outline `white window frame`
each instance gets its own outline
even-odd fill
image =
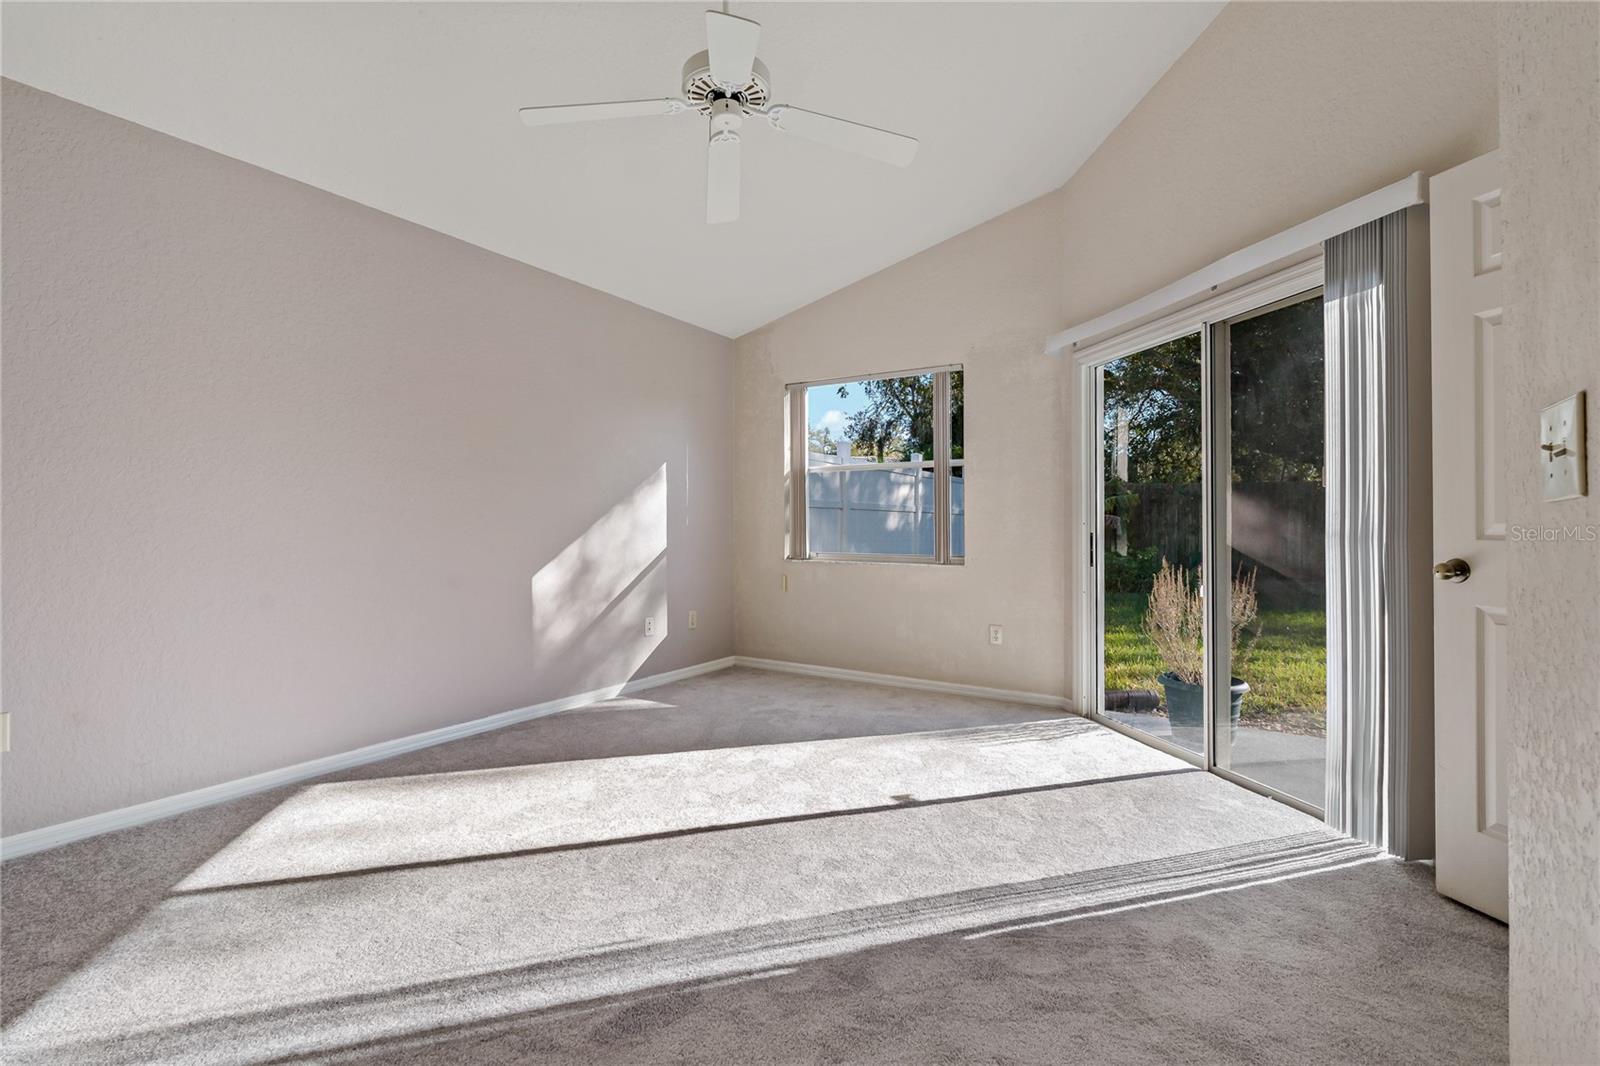
[[[951,410],[950,373],[965,371],[962,363],[792,383],[785,386],[789,460],[787,477],[788,519],[786,558],[791,561],[857,562],[957,566],[964,565],[966,556],[952,554],[952,470],[966,468],[967,459],[951,459]],[[933,518],[934,542],[932,555],[907,555],[811,552],[809,545],[808,480],[810,472],[835,472],[858,468],[809,464],[808,418],[808,389],[821,386],[923,376],[934,377],[933,406],[943,416],[934,418],[933,456],[931,460],[875,463],[871,470],[921,470],[933,466],[934,504]]]
[[[1076,611],[1078,632],[1088,635],[1068,655],[1078,655],[1078,705],[1093,720],[1251,790],[1266,795],[1320,818],[1321,809],[1215,764],[1213,700],[1217,668],[1210,650],[1217,646],[1210,635],[1215,623],[1208,609],[1206,621],[1207,674],[1214,683],[1205,685],[1204,756],[1127,726],[1105,714],[1104,681],[1103,576],[1099,521],[1102,513],[1104,474],[1101,441],[1101,368],[1108,363],[1171,340],[1199,333],[1202,347],[1202,439],[1207,442],[1202,466],[1203,554],[1208,560],[1216,557],[1218,543],[1227,535],[1217,524],[1225,513],[1226,482],[1218,477],[1211,397],[1218,388],[1213,340],[1214,326],[1322,288],[1325,279],[1320,247],[1298,262],[1190,305],[1170,312],[1076,350],[1074,358],[1078,377],[1080,439],[1080,522],[1077,552],[1080,596]],[[1212,594],[1207,601],[1214,606],[1218,598]]]

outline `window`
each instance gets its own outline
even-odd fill
[[[791,385],[788,390],[791,442],[790,558],[835,558],[959,564],[965,557],[964,381],[961,367],[946,367],[850,380]]]

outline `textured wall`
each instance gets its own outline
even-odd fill
[[[1492,149],[1497,142],[1495,14],[1488,6],[1467,4],[1230,4],[1061,190],[869,278],[740,339],[738,375],[738,627],[741,652],[866,669],[1078,696],[1075,559],[1079,557],[1077,375],[1041,353],[1043,336],[1143,295],[1202,265],[1416,170],[1435,172]],[[784,563],[783,383],[961,360],[969,366],[968,432],[972,474],[968,564],[964,571],[886,564]],[[1006,623],[1006,646],[986,645],[986,625]],[[790,573],[790,593],[779,589],[779,573]]]
[[[1063,189],[1063,323],[1083,321],[1143,295],[1217,259],[1418,170],[1432,174],[1491,150],[1497,145],[1495,26],[1490,5],[1439,3],[1237,3],[1230,4]],[[1065,375],[1066,411],[1077,411],[1077,374]],[[1070,433],[1068,471],[1078,469],[1078,433]]]
[[[17,832],[720,656],[732,652],[731,501],[732,342],[323,192],[8,81],[4,87],[3,495],[4,706],[14,714],[14,749],[4,761],[4,832]],[[644,638],[643,615],[670,623]]]
[[[743,654],[1047,693],[1062,692],[1065,643],[1062,432],[1055,364],[1040,355],[1044,339],[1058,324],[1059,269],[1058,203],[1049,196],[1008,213],[739,339],[737,369],[737,437],[738,649]],[[967,490],[965,566],[848,562],[786,562],[784,384],[949,363],[965,365]],[[1006,642],[998,648],[987,643],[990,623],[1006,625]]]
[[[1511,767],[1511,1021],[1513,1062],[1600,1063],[1600,655],[1600,542],[1585,538],[1600,530],[1600,466],[1593,451],[1600,445],[1600,126],[1600,5],[1537,4],[1502,8],[1501,115],[1508,364],[1509,522],[1553,531],[1559,539],[1511,539],[1508,670],[1516,733]],[[1542,501],[1537,473],[1539,409],[1580,389],[1588,393],[1589,497],[1550,503]]]
[[[1484,3],[1238,3],[1229,5],[1066,185],[1064,240],[1069,269],[1063,280],[1064,316],[1075,323],[1105,312],[1252,243],[1417,171],[1435,173],[1496,147],[1496,48],[1493,6]]]

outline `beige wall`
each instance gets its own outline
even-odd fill
[[[1572,5],[1231,5],[1065,187],[793,314],[730,345],[711,335],[362,207],[10,82],[4,84],[4,705],[15,714],[15,750],[5,759],[4,832],[11,833],[726,654],[734,643],[731,555],[736,553],[739,652],[1057,694],[1072,690],[1071,632],[1075,376],[1038,353],[1045,334],[1127,301],[1240,246],[1417,169],[1433,173],[1505,142],[1511,438],[1531,455],[1536,409],[1581,387],[1600,397],[1600,7]],[[1514,774],[1512,1029],[1517,1062],[1600,1059],[1600,706],[1600,550],[1577,539],[1513,542],[1511,674],[1520,712]],[[962,568],[783,562],[783,383],[952,361],[968,367],[969,564]],[[1528,478],[1512,478],[1512,519],[1525,527],[1600,525],[1600,498],[1545,505]],[[666,635],[647,641],[638,623],[645,613],[667,614]],[[1007,624],[1007,644],[987,645],[988,623]]]
[[[1509,520],[1512,528],[1573,529],[1580,536],[1555,540],[1511,538],[1510,547],[1510,633],[1507,662],[1515,731],[1511,775],[1511,1058],[1518,1063],[1600,1063],[1600,656],[1600,544],[1582,537],[1600,528],[1600,465],[1595,458],[1600,397],[1600,5],[1535,4],[1502,10],[1501,114],[1508,366]],[[1577,390],[1588,390],[1589,497],[1550,503],[1542,501],[1536,471],[1538,411]]]
[[[1059,326],[1059,203],[1054,195],[1032,202],[739,339],[737,366],[737,647],[741,654],[1046,693],[1062,692],[1064,643],[1063,432],[1055,366],[1038,354],[1048,333]],[[965,566],[845,562],[786,562],[784,556],[786,447],[783,388],[788,383],[949,363],[965,366],[966,558]],[[997,648],[987,642],[991,622],[1006,626],[1006,641]]]
[[[738,649],[743,653],[1057,694],[1078,694],[1071,608],[1080,596],[1066,555],[1078,555],[1076,375],[1041,353],[1043,336],[1140,296],[1223,255],[1417,170],[1435,172],[1496,147],[1497,137],[1495,12],[1478,4],[1236,4],[1228,7],[1062,189],[741,338],[738,357]],[[896,564],[784,563],[783,383],[950,361],[968,364],[969,561],[962,571]],[[987,646],[986,626],[1006,623],[1006,646]]]
[[[1243,247],[1419,170],[1432,174],[1497,146],[1496,46],[1493,8],[1485,4],[1415,3],[1231,3],[1064,187],[1064,322],[1079,322],[1121,305]]]
[[[1083,321],[1128,302],[1236,250],[1415,172],[1435,173],[1495,148],[1497,141],[1496,43],[1493,8],[1482,4],[1379,3],[1237,3],[1229,5],[1063,189],[1063,324]],[[1063,379],[1067,410],[1077,410],[1078,375],[1069,373]],[[1079,469],[1079,435],[1068,434],[1068,472]]]
[[[732,342],[370,209],[9,81],[4,86],[3,500],[4,706],[14,714],[14,745],[4,764],[4,832],[10,834],[732,653],[731,502]],[[643,637],[643,616],[669,614],[658,637]]]

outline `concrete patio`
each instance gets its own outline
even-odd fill
[[[1324,802],[1324,773],[1326,738],[1259,728],[1241,724],[1237,729],[1227,767],[1237,773],[1320,808]],[[1172,741],[1170,722],[1165,716],[1139,712],[1110,711],[1106,715],[1113,720],[1154,736]]]

